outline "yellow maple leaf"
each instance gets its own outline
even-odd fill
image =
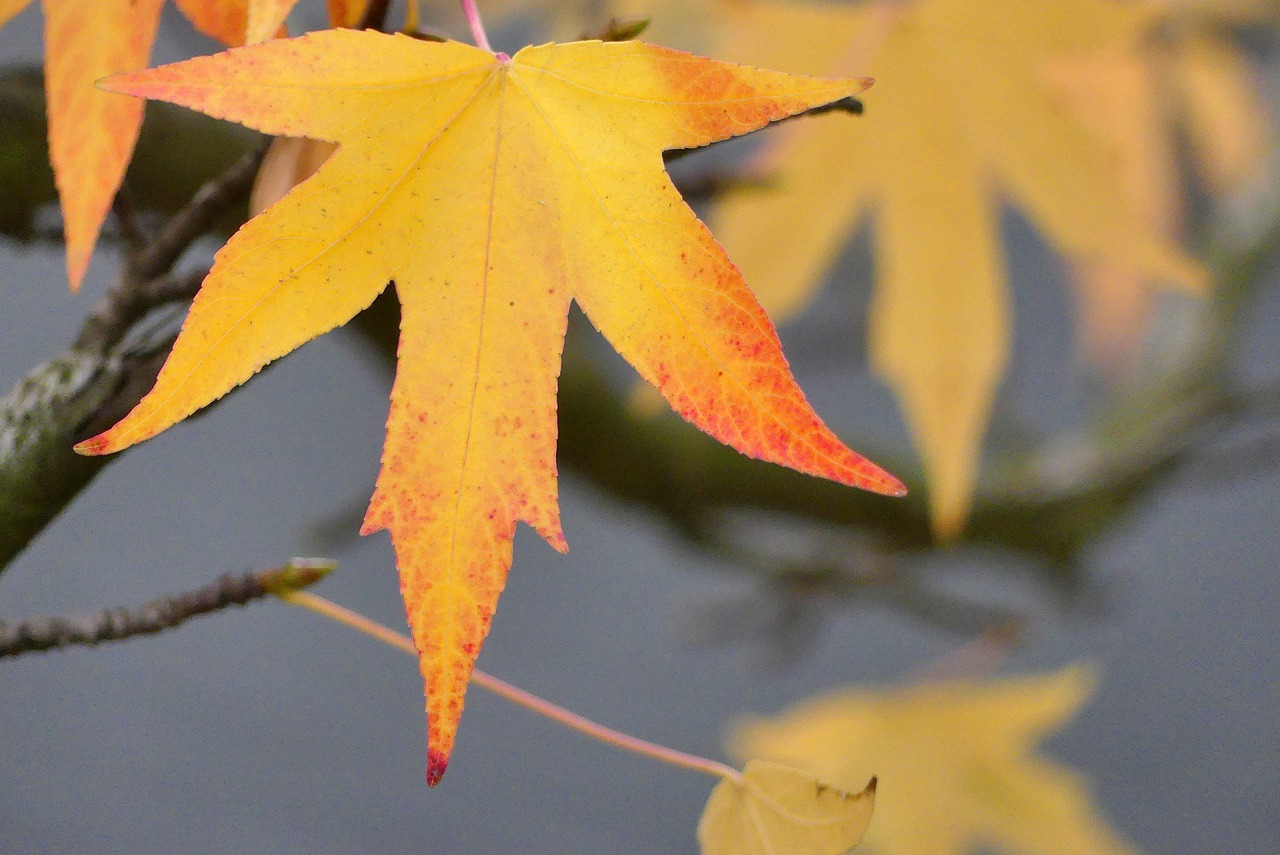
[[[1050,59],[1138,38],[1148,13],[1137,4],[1090,0],[1069,5],[1046,0],[926,0],[859,5],[718,0],[714,32],[724,34],[717,51],[736,61],[794,67],[813,73],[871,73],[880,83],[866,97],[867,114],[856,120],[798,124],[775,136],[756,162],[769,186],[725,197],[712,216],[712,226],[768,310],[785,318],[809,302],[823,276],[862,219],[871,218],[877,271],[869,332],[871,363],[896,391],[924,463],[935,532],[945,538],[958,533],[968,513],[987,418],[1008,357],[1010,323],[1000,224],[1002,203],[1017,205],[1057,249],[1074,258],[1105,259],[1159,281],[1195,283],[1200,270],[1142,220],[1119,186],[1111,149],[1095,133],[1070,115],[1045,74]]]
[[[881,855],[962,855],[986,847],[1019,855],[1133,855],[1133,851],[1111,831],[1093,808],[1085,784],[1074,772],[1034,754],[1035,744],[1070,718],[1090,694],[1094,681],[1091,670],[1076,666],[1053,674],[1004,679],[986,683],[953,681],[882,690],[852,689],[805,702],[774,718],[745,721],[734,727],[729,739],[732,753],[742,758],[764,758],[792,765],[840,787],[859,786],[874,774],[878,779],[876,814],[863,846]]]
[[[1065,94],[1067,104],[1077,110],[1078,119],[1112,141],[1120,186],[1153,233],[1175,238],[1180,234],[1179,171],[1158,92],[1157,70],[1138,44],[1113,45],[1101,52],[1064,58],[1047,66],[1051,78]],[[1071,273],[1077,296],[1077,339],[1082,356],[1101,368],[1124,370],[1135,361],[1159,285],[1142,272],[1096,260],[1076,262]]]
[[[812,776],[791,767],[767,761],[753,760],[747,764],[740,779],[725,778],[713,789],[697,829],[702,855],[844,855],[861,840],[871,819],[876,785],[874,779],[860,791],[849,792],[825,785]]]
[[[645,44],[588,42],[527,48],[510,58],[469,46],[334,29],[114,78],[112,89],[184,104],[270,133],[339,143],[338,149],[313,176],[240,230],[219,253],[152,392],[119,425],[78,447],[86,453],[110,453],[153,436],[241,383],[272,360],[352,318],[394,280],[402,308],[401,341],[382,467],[363,531],[390,530],[427,691],[429,782],[437,782],[449,759],[466,686],[509,568],[515,523],[524,520],[557,549],[566,550],[557,508],[555,391],[567,311],[574,299],[607,339],[688,421],[745,453],[866,489],[900,495],[901,483],[843,446],[810,408],[786,365],[772,325],[733,266],[672,185],[662,164],[662,150],[703,145],[863,90],[867,81],[806,78],[730,65]]]

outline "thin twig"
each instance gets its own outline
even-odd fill
[[[193,242],[207,233],[216,219],[231,205],[245,198],[252,186],[269,143],[264,142],[243,156],[224,173],[201,188],[186,206],[172,217],[129,273],[137,281],[146,281],[168,273],[180,257]]]
[[[15,624],[0,623],[0,657],[11,657],[26,653],[78,645],[90,646],[158,632],[176,627],[190,619],[235,605],[240,606],[257,599],[309,586],[329,573],[336,566],[331,562],[315,559],[294,559],[283,567],[239,575],[225,574],[213,583],[195,590],[154,600],[136,608],[104,609],[97,613],[72,617],[31,617]]]
[[[249,193],[266,150],[265,143],[244,155],[221,175],[204,185],[183,208],[170,219],[156,237],[144,249],[131,253],[119,280],[96,310],[84,323],[74,345],[75,349],[103,353],[124,339],[131,325],[156,306],[147,300],[153,292],[152,281],[168,275],[180,257],[230,206],[239,202]],[[169,290],[162,290],[168,303]]]
[[[208,268],[202,268],[179,274],[173,274],[157,278],[144,283],[138,290],[141,297],[139,301],[148,311],[174,303],[191,301],[210,272]],[[130,319],[131,324],[140,319],[142,315]]]
[[[129,287],[115,287],[94,313],[85,322],[75,344],[77,350],[104,351],[120,343],[138,321],[152,311],[177,302],[190,302],[209,273],[208,267],[179,274],[164,275],[136,283]]]
[[[602,725],[475,668],[472,673],[471,682],[505,699],[597,740],[671,765],[741,782],[741,773],[726,764],[647,741]],[[287,602],[303,607],[355,629],[417,658],[418,653],[411,639],[360,614],[309,592],[294,589],[277,594]]]
[[[143,252],[149,240],[140,223],[138,209],[133,196],[128,187],[127,183],[122,183],[113,199],[112,209],[123,240],[130,254],[138,254]]]
[[[121,277],[102,304],[85,320],[72,347],[57,357],[32,369],[0,403],[0,572],[103,466],[107,458],[87,459],[73,453],[73,444],[111,425],[131,409],[153,385],[160,366],[172,342],[172,334],[138,333],[137,324],[155,308],[189,298],[204,276],[204,271],[170,276],[170,269],[184,250],[231,206],[243,202],[249,191],[265,148],[247,154],[200,190],[181,212],[173,217],[154,244],[129,260]],[[128,201],[122,196],[118,209],[128,219]]]

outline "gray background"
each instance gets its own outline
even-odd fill
[[[435,792],[424,787],[422,688],[414,660],[305,612],[268,602],[197,621],[176,632],[106,648],[26,656],[0,666],[0,853],[559,853],[694,852],[693,830],[712,780],[605,748],[473,690],[449,775]],[[1092,702],[1045,750],[1086,775],[1113,826],[1144,853],[1274,853],[1280,840],[1280,703],[1276,510],[1280,479],[1266,471],[1235,485],[1178,483],[1145,506],[1089,558],[1104,608],[1066,609],[1025,576],[976,564],[953,568],[956,587],[1026,607],[1035,615],[1031,637],[1008,661],[1008,672],[1053,669],[1082,658],[1102,664],[1104,678]],[[342,539],[335,547],[316,538],[316,525],[361,509],[376,475],[389,380],[354,340],[336,332],[304,347],[209,413],[150,441],[109,468],[0,579],[0,619],[129,604],[319,550],[342,565],[317,591],[396,628],[405,623],[387,536]],[[755,645],[710,649],[687,643],[691,606],[743,595],[749,583],[681,547],[651,520],[564,478],[563,517],[572,552],[563,558],[522,529],[513,571],[480,667],[605,723],[691,751],[719,757],[722,726],[737,712],[771,713],[816,692],[852,682],[893,682],[965,642],[885,609],[833,609],[814,646],[780,669]],[[7,389],[32,365],[62,350],[111,277],[112,252],[100,250],[80,296],[68,294],[58,251],[3,242],[0,253],[0,388]],[[1027,228],[1009,223],[1018,293],[1017,366],[1005,388],[1005,406],[1030,417],[1067,420],[1087,380],[1069,361],[1066,289],[1042,273],[1048,258]],[[782,336],[815,407],[857,448],[860,431],[895,429],[888,395],[864,375],[851,329],[855,299],[831,293]],[[1248,339],[1249,371],[1263,377],[1280,367],[1280,302],[1273,287],[1258,307]],[[6,62],[39,56],[39,15],[28,11],[0,36]],[[169,21],[160,60],[191,49],[179,22]]]

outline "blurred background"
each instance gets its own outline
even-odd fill
[[[1276,510],[1280,497],[1280,207],[1276,190],[1277,16],[1273,4],[1173,2],[1089,45],[1051,38],[1041,80],[1056,118],[1086,115],[1062,131],[1094,136],[1132,214],[1103,246],[1068,221],[1088,203],[1055,204],[997,143],[1022,133],[976,96],[957,127],[994,123],[962,140],[938,117],[903,139],[901,157],[923,163],[929,131],[978,153],[966,160],[989,193],[999,271],[977,284],[942,254],[948,241],[973,249],[957,218],[921,222],[919,245],[889,241],[892,181],[856,202],[834,160],[821,178],[849,216],[814,213],[798,237],[766,249],[811,273],[775,302],[784,348],[813,405],[844,440],[907,480],[913,495],[899,502],[859,494],[732,455],[658,407],[576,312],[562,376],[561,508],[571,554],[560,557],[525,528],[480,667],[584,715],[673,747],[721,759],[730,722],[742,714],[768,716],[849,685],[886,696],[924,681],[964,680],[975,687],[1088,662],[1098,669],[1094,692],[1027,737],[1023,748],[1078,776],[1119,851],[1184,855],[1274,852],[1280,839],[1280,583]],[[3,659],[0,675],[0,853],[344,853],[639,853],[696,851],[694,827],[713,780],[603,747],[474,689],[445,782],[426,789],[421,679],[413,659],[311,614],[271,601],[218,613],[151,638]],[[138,603],[302,555],[325,555],[341,565],[315,591],[399,630],[405,618],[388,537],[355,535],[378,468],[391,374],[385,323],[370,318],[304,346],[205,413],[111,462],[0,574],[0,622]],[[0,155],[8,201],[0,247],[0,389],[14,389],[40,364],[65,352],[112,285],[124,250],[111,220],[78,295],[69,294],[49,169],[29,159],[43,148],[40,11],[31,8],[0,29]],[[798,6],[795,21],[825,22],[806,62],[863,62],[879,78],[862,117],[809,118],[671,163],[673,175],[727,244],[760,244],[742,224],[754,199],[794,187],[773,155],[821,124],[875,136],[859,124],[893,110],[893,50],[912,26],[945,28],[954,2]],[[651,14],[653,40],[746,61],[779,45],[804,52],[801,36],[778,29],[789,4],[507,4],[481,5],[497,47],[607,32],[611,14]],[[907,364],[883,341],[893,328],[893,258],[934,254],[944,303],[990,300],[986,379],[949,413],[922,411]],[[176,110],[150,110],[129,187],[151,227],[257,139]],[[1017,23],[997,0],[983,0],[949,62],[990,55]],[[152,62],[172,61],[219,48],[166,8]],[[1089,843],[960,839],[955,852],[1086,853]],[[941,349],[950,340],[916,308],[922,331],[906,350],[937,355],[928,365],[971,364]],[[425,3],[419,26],[466,38],[457,10]],[[182,258],[181,271],[207,267],[226,233],[215,227]],[[304,0],[289,21],[292,32],[325,26],[324,5]],[[740,262],[754,286],[770,274],[748,245]],[[867,19],[875,20],[874,43],[841,60]],[[181,307],[149,314],[147,329],[174,330]],[[916,804],[922,825],[966,803]],[[1168,173],[1143,177],[1140,166],[1168,156]],[[900,841],[878,838],[876,852],[916,852]],[[1144,86],[1124,87],[1134,67],[1153,69]],[[833,732],[828,752],[859,752]],[[1158,118],[1128,126],[1138,104]],[[391,4],[389,29],[404,21],[403,5]]]

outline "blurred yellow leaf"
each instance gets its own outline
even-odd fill
[[[698,837],[702,855],[844,855],[861,840],[871,819],[875,793],[874,779],[859,791],[848,792],[825,785],[806,773],[777,763],[756,760],[747,764],[741,780],[723,779],[712,792],[698,827]]]
[[[1239,192],[1261,182],[1266,177],[1269,153],[1276,143],[1263,99],[1252,70],[1237,47],[1220,38],[1213,31],[1198,31],[1170,48],[1180,104],[1198,166],[1207,189],[1219,198]]]
[[[280,136],[272,140],[263,159],[250,195],[249,204],[249,216],[256,216],[281,199],[295,186],[313,175],[337,149],[337,145],[331,142],[304,138]]]
[[[0,0],[0,26],[2,26],[19,13],[21,13],[32,0]]]
[[[843,5],[721,1],[722,55],[753,64],[779,61],[829,74],[856,67],[879,81],[866,97],[867,115],[841,122],[795,124],[764,150],[757,164],[772,186],[726,197],[713,217],[715,228],[765,305],[778,318],[805,307],[862,216],[873,214],[877,277],[868,341],[874,368],[896,391],[925,466],[935,531],[944,538],[957,534],[968,514],[986,421],[1008,357],[1010,332],[1000,219],[1002,201],[1014,202],[1058,250],[1074,258],[1101,260],[1157,281],[1191,284],[1201,279],[1197,267],[1148,223],[1123,191],[1112,149],[1071,113],[1047,77],[1050,61],[1133,44],[1143,34],[1149,13],[1137,4],[1092,0],[1070,4],[1036,0],[949,0]]]
[[[285,35],[282,28],[288,13],[297,0],[174,0],[177,5],[197,30],[231,47],[259,42],[276,35]]]
[[[1181,217],[1180,177],[1160,94],[1159,69],[1136,45],[1116,45],[1092,55],[1071,57],[1050,65],[1048,72],[1082,122],[1112,143],[1120,188],[1153,232],[1174,238],[1180,233]],[[1081,354],[1093,364],[1110,369],[1124,369],[1133,363],[1145,334],[1157,284],[1141,272],[1094,260],[1075,264],[1071,273],[1077,293],[1078,340]]]
[[[329,20],[331,27],[355,27],[365,13],[368,5],[368,0],[327,0],[327,7]]]
[[[246,29],[246,42],[250,44],[261,42],[278,35],[288,35],[283,30],[287,16],[298,0],[251,0],[248,6]]]
[[[1132,855],[1133,851],[1112,832],[1096,812],[1083,781],[1074,772],[1033,753],[1037,742],[1069,720],[1089,695],[1095,681],[1089,668],[1072,667],[1053,674],[1005,679],[983,683],[959,681],[878,690],[852,689],[804,703],[772,719],[758,719],[737,724],[730,737],[730,751],[739,757],[764,758],[795,766],[837,786],[858,786],[874,774],[879,780],[875,818],[864,845],[880,855],[965,855],[981,847],[1022,855]]]
[[[1178,161],[1181,132],[1185,132],[1185,150],[1204,187],[1214,197],[1221,200],[1262,185],[1273,140],[1251,70],[1237,48],[1221,37],[1215,5],[1201,1],[1199,14],[1192,15],[1186,2],[1153,20],[1149,39],[1055,62],[1049,71],[1080,119],[1112,144],[1123,191],[1152,231],[1176,240],[1183,236],[1186,203]],[[1144,273],[1105,262],[1077,264],[1073,273],[1078,296],[1081,351],[1088,360],[1105,369],[1122,372],[1134,363],[1144,339],[1159,283]],[[1229,7],[1222,12],[1235,18],[1241,10]]]

